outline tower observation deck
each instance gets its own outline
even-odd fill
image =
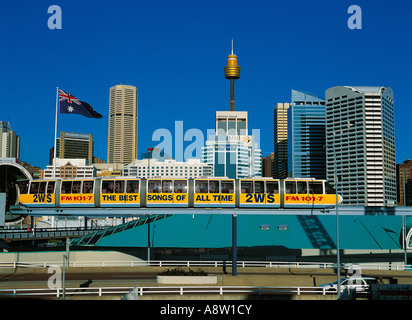
[[[227,66],[224,67],[225,77],[225,78],[230,80],[230,111],[234,111],[234,85],[235,80],[240,78],[240,66],[238,66],[237,61],[237,57],[233,52],[233,39],[232,41],[232,48],[231,53],[228,57]]]

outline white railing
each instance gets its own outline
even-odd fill
[[[81,295],[86,296],[96,296],[101,297],[105,295],[122,295],[124,300],[138,298],[136,297],[151,294],[181,295],[194,294],[209,294],[214,295],[237,294],[255,294],[259,295],[272,294],[294,294],[298,295],[309,294],[320,294],[324,295],[331,294],[336,294],[336,290],[332,291],[319,287],[301,287],[279,286],[191,286],[160,287],[155,286],[151,287],[96,287],[74,288],[64,288],[64,298]],[[52,289],[46,288],[20,288],[18,289],[0,289],[0,297],[10,297],[15,298],[31,296],[32,297],[48,297],[63,298],[63,288],[56,288]]]
[[[173,286],[161,287],[143,287],[137,286],[131,290],[128,294],[123,297],[124,301],[128,299],[134,300],[139,298],[137,297],[150,294],[176,295],[193,294],[212,294],[216,295],[233,294],[254,294],[258,295],[277,294],[292,294],[296,295],[313,294],[320,294],[324,295],[331,294],[336,294],[338,290],[328,290],[323,287],[305,287],[283,286],[179,286],[171,287]]]
[[[69,261],[69,267],[156,267],[187,267],[191,268],[200,267],[232,267],[232,261],[169,261],[165,260],[163,261],[151,260],[150,262],[142,260],[116,261]],[[255,267],[278,268],[336,268],[336,264],[329,262],[295,262],[273,261],[237,261],[237,267]],[[405,265],[401,263],[391,263],[366,264],[342,264],[342,269],[348,269],[355,265],[359,265],[362,269],[373,270],[383,270],[410,271],[412,270],[411,265]],[[63,262],[61,260],[57,261],[31,262],[0,262],[0,268],[46,268],[55,265],[62,266]]]
[[[219,267],[232,267],[232,261],[180,261],[176,260],[174,261],[170,260],[161,261],[151,260],[150,262],[142,260],[133,260],[129,261],[69,261],[69,267],[150,267]],[[276,267],[299,268],[333,268],[335,264],[331,263],[296,262],[255,261],[237,261],[237,267]],[[0,268],[25,268],[23,267],[31,268],[48,267],[52,265],[62,265],[62,260],[56,261],[32,262],[0,262]]]
[[[52,297],[61,298],[63,295],[63,288],[20,288],[18,289],[0,289],[0,297],[12,297],[14,298],[31,296],[44,297]],[[76,295],[92,295],[100,297],[104,295],[124,295],[130,292],[133,287],[88,287],[82,288],[76,287],[78,288],[64,288],[64,296],[66,297]]]

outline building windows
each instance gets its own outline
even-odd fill
[[[336,154],[336,164],[334,159],[332,148],[328,148],[326,157],[327,163],[327,180],[334,182],[334,166],[336,165],[338,170],[340,186],[344,195],[344,204],[351,205],[370,205],[389,206],[393,205],[396,192],[392,187],[394,183],[395,149],[394,141],[386,140],[387,135],[394,131],[393,110],[393,104],[390,99],[386,99],[386,95],[393,97],[392,89],[381,87],[334,87],[326,90],[326,108],[327,136],[326,141],[335,146]],[[349,99],[341,99],[343,91]]]
[[[123,168],[123,175],[127,176],[148,177],[158,177],[162,176],[175,177],[185,177],[183,178],[195,177],[208,176],[212,175],[212,169],[209,165],[202,163],[197,159],[191,159],[186,162],[177,162],[174,160],[167,160],[163,161],[143,159],[144,160],[137,160],[134,162]],[[146,166],[141,166],[143,162]],[[151,166],[149,170],[149,161]]]

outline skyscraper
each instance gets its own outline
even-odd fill
[[[262,177],[274,177],[273,172],[274,164],[273,166],[274,158],[274,154],[273,152],[268,156],[262,157]]]
[[[315,95],[301,91],[292,90],[292,103],[288,110],[288,134],[287,138],[288,148],[287,152],[288,156],[287,164],[289,177],[298,177],[323,179],[326,177],[325,144],[325,101]]]
[[[116,85],[110,88],[109,116],[108,135],[108,150],[107,163],[115,163],[128,164],[137,159],[137,140],[138,118],[137,114],[138,110],[137,95],[137,88],[130,85]]]
[[[15,132],[11,130],[10,124],[8,122],[0,121],[0,158],[16,158],[18,161],[20,158],[20,138]]]
[[[328,145],[327,149],[327,179],[336,187],[334,172],[336,165],[337,173],[338,191],[343,195],[343,205],[382,206],[396,206],[396,179],[395,146],[394,103],[393,90],[389,87],[366,87],[338,86],[326,89],[326,140]],[[336,161],[335,161],[333,145],[336,153]]]
[[[412,198],[407,196],[408,190],[412,190],[412,160],[408,159],[401,164],[396,164],[397,178],[397,201],[399,206],[411,205],[412,201]]]
[[[273,178],[279,179],[280,178],[287,178],[287,142],[288,134],[287,127],[288,129],[287,118],[287,111],[290,106],[290,103],[277,103],[274,110],[274,148],[273,171]]]
[[[93,162],[93,139],[92,134],[87,134],[68,132],[60,132],[60,138],[57,138],[56,144],[57,148],[56,153],[56,158],[85,159],[87,165],[91,165]],[[54,163],[53,162],[53,149],[50,150],[50,164]]]
[[[216,134],[209,136],[206,142],[206,146],[202,148],[202,162],[206,163],[213,166],[213,175],[218,177],[241,178],[257,176],[261,176],[261,151],[255,141],[253,136],[248,135],[247,120],[247,112],[241,111],[216,111]]]

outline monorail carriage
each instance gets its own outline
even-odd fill
[[[166,207],[211,208],[324,208],[336,205],[336,192],[326,180],[292,178],[286,179],[257,178],[243,179],[209,178],[184,179],[180,178],[148,178],[111,177],[106,178],[35,180],[20,186],[19,204],[29,207],[93,207],[100,208],[123,207]],[[342,202],[342,197],[338,195],[339,203]]]

